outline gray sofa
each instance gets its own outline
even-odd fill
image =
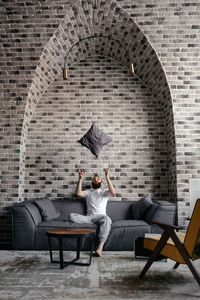
[[[137,201],[109,201],[107,207],[107,213],[110,217],[112,221],[112,227],[106,243],[103,250],[124,251],[129,251],[133,250],[134,240],[138,237],[143,237],[147,233],[160,233],[161,231],[157,225],[151,223],[152,220],[162,221],[171,224],[177,224],[177,213],[175,204],[164,201],[152,201],[149,196],[147,196]],[[51,203],[56,211],[56,220],[53,215],[46,218],[38,205],[39,201],[43,201],[45,199],[38,199],[36,200],[28,200],[20,203],[16,203],[11,207],[12,217],[13,249],[32,250],[48,250],[48,241],[45,232],[48,228],[79,227],[91,228],[96,226],[89,224],[77,224],[69,221],[69,214],[73,212],[82,214],[86,214],[86,204],[85,199],[60,199],[50,200],[46,199],[45,201]],[[63,249],[68,250],[76,250],[76,240],[64,239],[63,244]],[[88,250],[89,248],[90,242],[86,237],[83,241],[82,250]],[[59,248],[57,239],[53,239],[53,249],[57,249]]]

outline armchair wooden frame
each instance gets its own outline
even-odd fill
[[[199,272],[193,263],[193,259],[198,259],[199,257],[193,255],[194,253],[194,248],[197,242],[199,236],[200,218],[200,199],[198,199],[196,203],[190,223],[187,231],[184,235],[184,239],[183,241],[180,239],[178,231],[179,227],[172,225],[167,224],[160,222],[153,222],[163,229],[164,231],[160,238],[156,242],[156,247],[151,249],[147,247],[147,248],[153,251],[142,271],[139,276],[140,278],[144,278],[146,273],[154,261],[155,261],[159,254],[172,259],[176,261],[175,265],[174,265],[173,269],[176,269],[181,263],[186,264],[189,268],[198,284],[200,285],[200,274]],[[168,249],[162,252],[167,244],[170,248],[169,255],[166,255]],[[176,256],[170,255],[173,251],[172,250],[177,251],[178,255]],[[191,231],[196,223],[197,230]],[[169,243],[169,238],[171,239],[171,243]],[[189,236],[193,234],[192,238]],[[196,220],[199,220],[197,224]],[[196,235],[193,232],[195,231]],[[194,221],[195,218],[195,223]],[[154,243],[155,245],[155,240]],[[176,258],[173,257],[178,257]]]

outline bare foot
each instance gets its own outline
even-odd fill
[[[97,249],[96,251],[96,255],[100,257],[102,256],[102,250]]]
[[[101,241],[98,246],[97,250],[96,251],[96,255],[100,257],[102,256],[102,252],[104,243],[105,242]]]

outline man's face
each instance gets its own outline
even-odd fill
[[[97,189],[101,187],[102,181],[101,177],[97,176],[94,176],[92,180],[92,185],[93,189]]]

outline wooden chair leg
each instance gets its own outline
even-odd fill
[[[189,260],[186,262],[195,279],[200,286],[200,275],[197,269],[194,265],[191,259],[187,259]]]
[[[176,262],[173,268],[173,269],[177,269],[180,264],[181,263]]]
[[[153,251],[147,262],[139,276],[139,278],[143,278],[148,270],[152,264],[156,259],[165,245],[169,237],[169,232],[165,231],[162,235],[159,241]]]
[[[171,236],[172,239],[175,245],[179,251],[179,252],[183,258],[185,262],[189,268],[198,284],[200,285],[200,275],[198,271],[194,265],[187,251],[184,246],[180,241],[178,237],[176,232],[173,232]],[[175,265],[176,267],[176,264]]]

